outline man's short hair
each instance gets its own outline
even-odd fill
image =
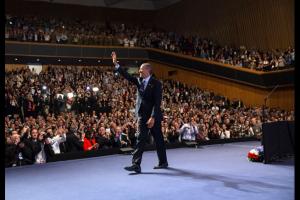
[[[152,69],[152,65],[149,63],[144,63],[140,66],[145,67],[147,67],[149,69],[149,73],[152,74],[153,70]]]

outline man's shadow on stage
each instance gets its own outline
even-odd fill
[[[253,191],[254,190],[244,189],[250,185],[257,188],[268,188],[275,189],[273,188],[284,189],[290,189],[292,188],[282,185],[277,185],[269,183],[262,182],[254,180],[235,178],[237,177],[230,177],[214,174],[203,173],[195,172],[189,170],[185,170],[171,167],[167,167],[169,168],[164,169],[164,172],[150,172],[132,173],[128,174],[131,175],[156,175],[160,176],[179,177],[185,177],[195,179],[201,181],[206,180],[222,182],[223,183],[225,187],[227,187],[246,192],[252,192],[256,194],[257,190]],[[240,186],[242,185],[247,185],[242,188]]]

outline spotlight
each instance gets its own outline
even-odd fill
[[[35,60],[38,62],[41,60],[39,58]]]
[[[18,58],[14,58],[15,61],[18,61]]]
[[[70,98],[74,97],[74,94],[72,93],[67,93],[67,97]]]
[[[11,21],[8,23],[11,25],[14,23]]]
[[[61,59],[58,59],[58,62],[61,62]]]
[[[96,62],[100,63],[102,61],[99,60]]]
[[[94,87],[91,89],[95,92],[99,91],[99,88],[98,87]]]
[[[81,62],[83,60],[79,59],[78,62]]]

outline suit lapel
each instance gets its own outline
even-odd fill
[[[144,79],[139,78],[138,81],[139,82],[138,91],[140,95],[144,95],[143,94],[145,91],[145,89],[143,93],[141,90],[142,84],[142,80]]]
[[[150,88],[151,86],[152,88],[153,83],[152,85],[153,79],[153,77],[151,76],[145,89],[144,92],[146,92],[146,90]]]

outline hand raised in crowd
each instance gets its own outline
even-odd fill
[[[114,65],[116,65],[118,61],[117,60],[117,54],[114,52],[111,53],[112,60]]]
[[[94,149],[98,149],[99,148],[99,144],[97,143],[96,142],[93,146]]]
[[[24,126],[21,131],[21,135],[22,137],[24,133],[25,134],[29,128],[28,126]]]
[[[58,128],[58,134],[61,135],[65,133],[65,131],[63,127],[62,126]]]

